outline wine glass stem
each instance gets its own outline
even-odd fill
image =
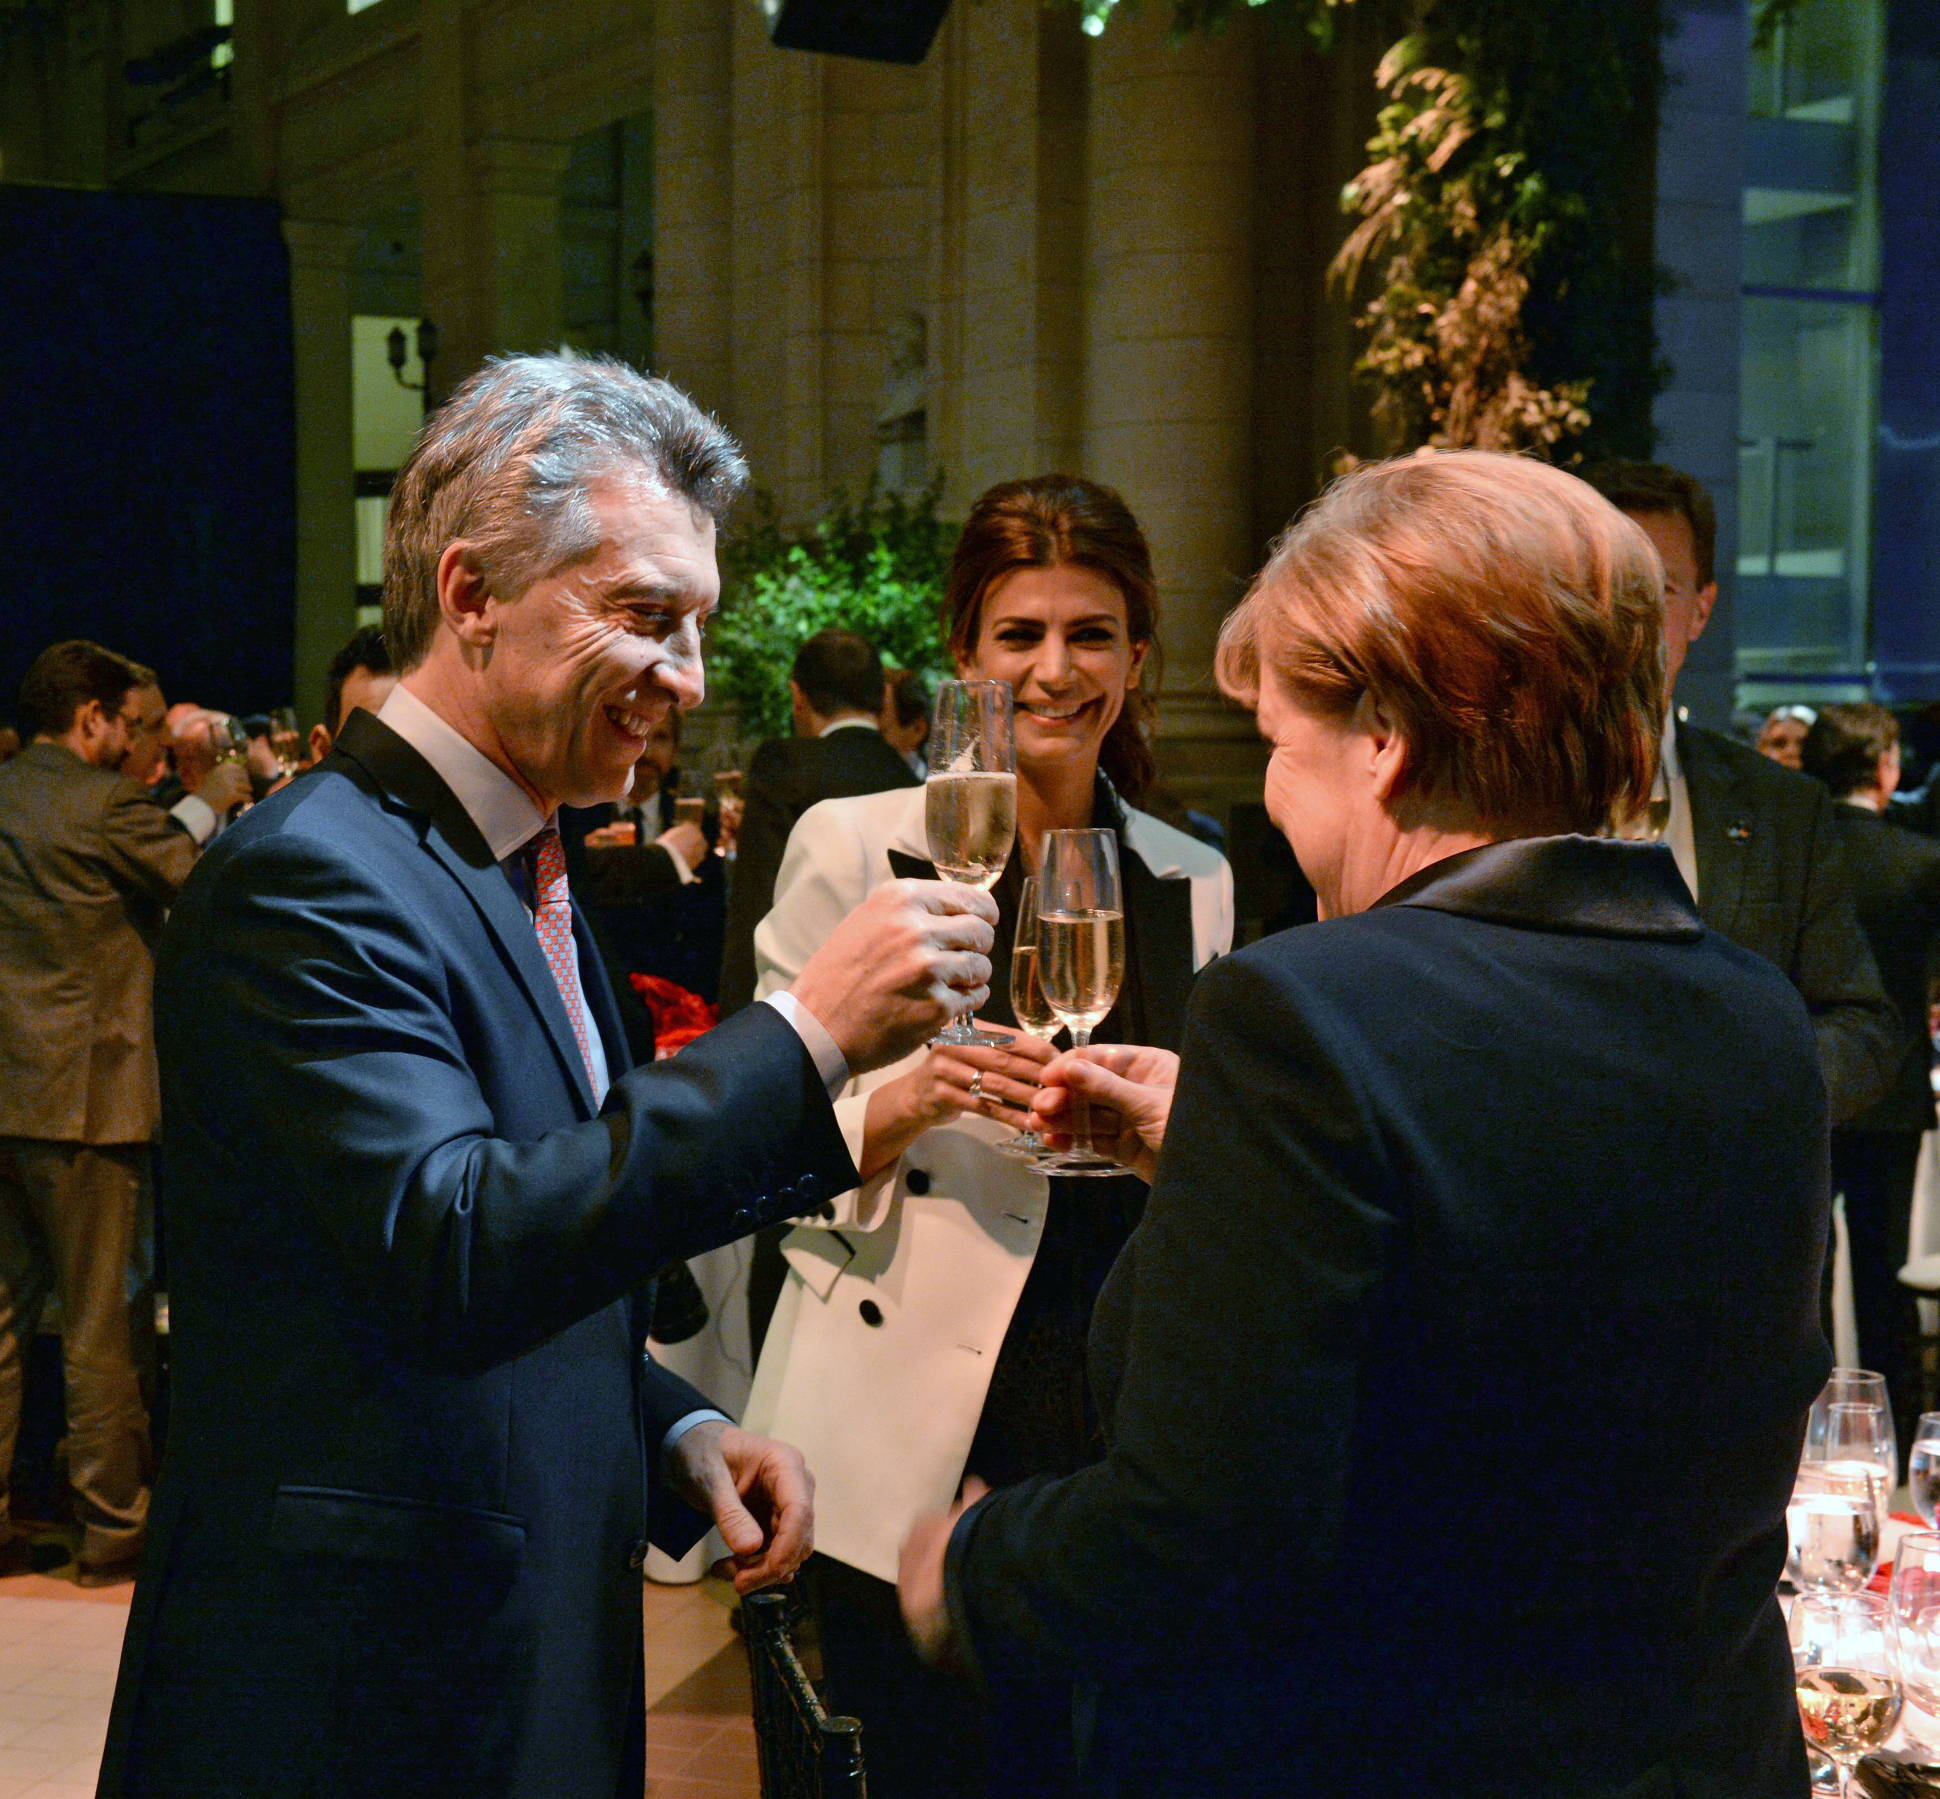
[[[1089,1101],[1073,1088],[1072,1099],[1072,1147],[1079,1154],[1097,1154],[1092,1137]],[[1091,1035],[1090,1027],[1074,1026],[1072,1030],[1073,1050],[1079,1050],[1089,1045]]]

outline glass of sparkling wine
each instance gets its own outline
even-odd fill
[[[1009,683],[946,681],[938,684],[930,746],[930,771],[925,786],[926,832],[932,863],[944,878],[989,890],[1001,876],[1015,840],[1016,790],[1013,693]],[[938,1044],[1002,1046],[1009,1038],[979,1031],[961,1017],[931,1041]]]
[[[1896,1626],[1888,1601],[1879,1595],[1856,1593],[1840,1595],[1802,1595],[1794,1604],[1789,1624],[1794,1656],[1796,1694],[1806,1739],[1831,1757],[1839,1770],[1841,1799],[1849,1795],[1854,1765],[1863,1754],[1884,1744],[1898,1723],[1902,1702]]]
[[[1924,1524],[1931,1530],[1935,1528],[1940,1508],[1940,1412],[1922,1414],[1919,1421],[1908,1458],[1908,1481],[1914,1506]]]
[[[1905,1534],[1897,1545],[1889,1600],[1897,1634],[1901,1679],[1905,1705],[1902,1720],[1908,1738],[1926,1753],[1940,1747],[1940,1534],[1929,1531]]]
[[[1045,997],[1039,971],[1038,907],[1038,876],[1026,876],[1022,883],[1010,967],[1010,995],[1013,1014],[1020,1029],[1028,1036],[1048,1042],[1059,1028],[1059,1020]],[[1032,1125],[1028,1124],[1025,1129],[994,1146],[999,1152],[1025,1160],[1035,1160],[1054,1153]]]
[[[1056,1017],[1071,1031],[1074,1048],[1088,1045],[1092,1029],[1110,1013],[1123,979],[1125,950],[1122,893],[1115,832],[1089,829],[1047,832],[1039,878],[1039,971],[1046,1000]],[[1096,1148],[1092,1136],[1089,1104],[1072,1094],[1071,1149],[1045,1165],[1061,1176],[1125,1173],[1120,1164]]]
[[[1787,1512],[1788,1548],[1786,1575],[1802,1594],[1837,1594],[1860,1591],[1871,1578],[1877,1565],[1881,1532],[1875,1483],[1869,1472],[1805,1465],[1800,1468]]]

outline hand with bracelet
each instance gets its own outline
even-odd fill
[[[906,1073],[874,1089],[869,1096],[860,1173],[866,1180],[898,1157],[922,1133],[968,1111],[1014,1130],[1023,1128],[1038,1090],[1039,1072],[1057,1053],[1045,1042],[1016,1031],[1006,1047],[932,1046]],[[978,1020],[978,1029],[1003,1031],[1007,1028]]]

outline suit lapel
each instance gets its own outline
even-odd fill
[[[1677,748],[1689,799],[1699,890],[1699,910],[1706,923],[1723,935],[1733,937],[1745,880],[1747,858],[1753,832],[1752,813],[1728,764],[1714,754],[1703,734],[1678,727]]]
[[[422,845],[464,890],[536,1012],[588,1119],[595,1113],[588,1076],[559,991],[529,915],[468,814],[430,764],[401,737],[362,708],[348,718],[333,754],[357,764],[393,802],[423,820]],[[589,965],[582,949],[581,969]],[[575,941],[581,941],[575,916]]]
[[[1132,1040],[1174,1050],[1182,1040],[1185,1002],[1191,986],[1194,957],[1191,880],[1183,877],[1163,878],[1154,874],[1130,841],[1128,832],[1120,831],[1121,877],[1126,918],[1128,971],[1134,1003],[1127,1024],[1139,1034]]]

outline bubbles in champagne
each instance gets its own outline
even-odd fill
[[[1124,934],[1122,911],[1091,910],[1076,912],[1042,912],[1039,921],[1040,976],[1046,998],[1059,1018],[1074,1029],[1091,1029],[1111,1011],[1123,978]]]
[[[1015,836],[1016,778],[1013,773],[948,770],[931,774],[926,784],[926,832],[932,861],[944,877],[987,889],[996,882],[1009,858]]]

